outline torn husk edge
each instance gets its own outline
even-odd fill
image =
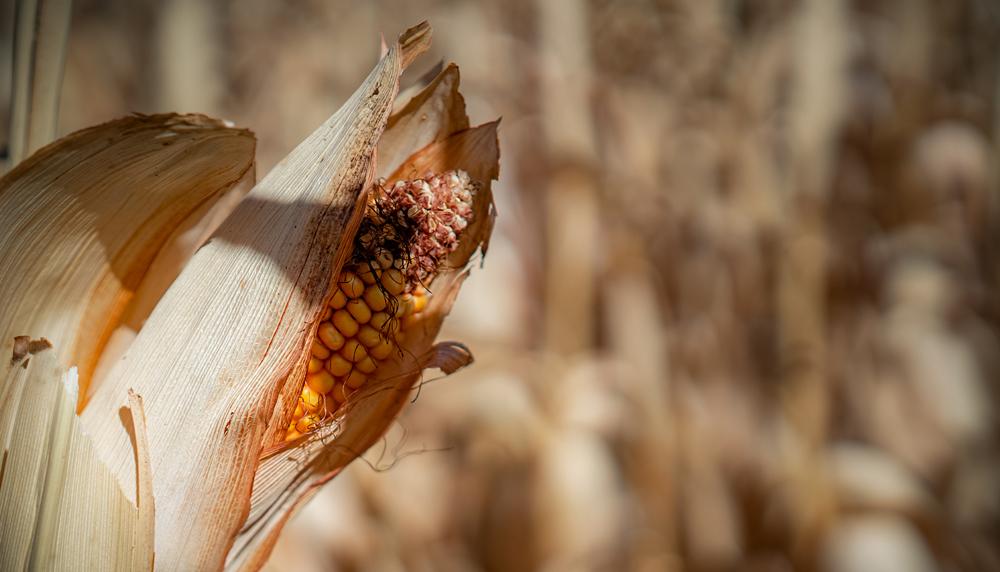
[[[402,68],[427,46],[431,28],[423,23],[402,35],[344,106],[292,152],[254,188],[206,244],[194,256],[157,305],[125,355],[112,369],[80,417],[127,495],[135,496],[131,478],[135,471],[128,434],[116,417],[124,393],[133,386],[145,401],[156,504],[156,564],[171,569],[219,569],[249,511],[250,488],[264,442],[266,426],[284,385],[304,371],[302,357],[336,271],[347,256],[373,174],[371,157],[388,117]]]

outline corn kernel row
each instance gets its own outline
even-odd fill
[[[286,440],[292,440],[309,431],[316,423],[330,416],[356,392],[366,385],[381,363],[390,357],[397,348],[409,317],[427,307],[428,293],[421,287],[408,286],[400,264],[387,255],[380,255],[378,260],[352,265],[341,272],[337,282],[338,287],[325,310],[313,343],[304,386],[286,435]]]

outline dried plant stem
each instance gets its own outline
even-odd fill
[[[36,150],[54,139],[57,133],[57,117],[71,10],[71,0],[24,0],[17,3],[16,14],[14,55],[15,59],[13,109],[11,125],[10,150],[10,166],[15,165]]]
[[[544,76],[541,104],[545,139],[550,150],[551,169],[547,189],[546,222],[548,246],[546,256],[545,346],[553,352],[562,355],[589,350],[595,338],[594,314],[591,310],[595,303],[594,265],[597,242],[598,189],[594,180],[596,153],[592,115],[589,105],[590,69],[586,12],[585,4],[577,0],[539,1],[542,51],[550,55]]]
[[[822,448],[826,438],[830,406],[827,379],[825,295],[827,242],[825,215],[825,197],[833,164],[833,151],[843,109],[843,76],[846,51],[846,9],[841,1],[812,0],[803,5],[800,15],[797,59],[793,61],[794,102],[791,112],[789,169],[785,174],[785,208],[788,222],[783,231],[783,249],[778,268],[778,324],[782,373],[782,396],[784,412],[799,439],[787,458],[796,509],[797,551],[799,555],[810,554],[832,515],[835,503],[823,463]]]
[[[218,5],[194,0],[171,0],[162,4],[157,33],[157,54],[159,89],[157,95],[160,109],[203,113],[212,115],[218,112],[218,103],[224,89],[218,67],[219,54],[217,13]]]

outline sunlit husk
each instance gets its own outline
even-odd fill
[[[153,562],[153,498],[149,470],[141,470],[137,486],[141,496],[137,507],[125,497],[114,477],[99,460],[75,413],[77,378],[75,368],[68,371],[59,364],[55,350],[48,349],[20,360],[4,360],[2,377],[3,387],[0,404],[0,435],[3,447],[3,467],[0,471],[0,570],[150,570]],[[133,394],[127,412],[136,422],[136,456],[144,466],[147,458],[141,402]],[[32,403],[32,408],[17,410],[16,403]]]
[[[180,266],[157,263],[162,257],[183,259],[198,245],[196,238],[172,249],[186,230],[197,228],[215,203],[253,174],[254,137],[249,132],[231,128],[201,115],[132,116],[78,132],[43,148],[0,180],[0,352],[9,356],[15,335],[46,336],[54,346],[62,365],[78,365],[84,390],[107,339],[136,300],[136,293],[147,289],[154,298],[163,290],[152,285],[173,279]],[[147,271],[152,267],[161,269],[154,277]]]
[[[461,246],[444,265],[445,269],[430,286],[434,293],[430,305],[408,332],[402,350],[349,404],[344,413],[298,442],[276,445],[268,449],[255,477],[251,512],[227,562],[227,570],[255,570],[263,564],[289,516],[323,484],[375,443],[385,432],[402,409],[425,368],[438,367],[449,373],[471,362],[471,355],[458,343],[433,344],[467,273],[464,268],[477,248],[485,250],[494,219],[491,183],[498,175],[497,122],[475,128],[441,132],[417,128],[415,132],[403,134],[387,131],[382,140],[424,140],[430,143],[399,165],[388,179],[389,183],[413,173],[442,172],[452,169],[466,170],[479,186],[474,198],[474,220],[462,236]],[[437,89],[443,83],[437,80],[413,99],[421,105],[405,106],[399,113],[438,113],[454,117],[458,107],[464,117],[464,103],[457,93],[457,70],[450,67],[439,79],[453,77],[456,82],[447,90]],[[430,117],[427,122],[461,127],[464,122]],[[411,129],[417,124],[404,120],[394,122],[400,129]]]
[[[401,69],[426,47],[430,29],[425,24],[407,32],[388,52],[347,103],[264,178],[193,258],[157,305],[134,342],[99,387],[81,417],[101,453],[127,494],[134,494],[134,465],[129,436],[116,417],[125,389],[134,388],[145,399],[156,504],[157,567],[186,570],[219,569],[249,509],[249,494],[269,419],[288,379],[302,379],[309,339],[335,271],[342,265],[361,214],[364,192],[373,178],[372,155],[388,117]]]

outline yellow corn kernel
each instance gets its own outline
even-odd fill
[[[308,373],[312,374],[320,371],[323,367],[323,361],[315,357],[311,357],[308,363]]]
[[[428,303],[428,296],[421,291],[419,291],[413,295],[413,313],[418,313],[425,309]]]
[[[292,441],[302,436],[302,434],[295,429],[293,423],[287,432],[285,437],[285,441]]]
[[[397,318],[402,318],[412,313],[413,307],[414,307],[413,296],[408,293],[398,297],[398,302],[395,314],[393,315]]]
[[[295,409],[293,413],[293,419],[297,420],[302,417],[305,413],[304,409],[301,402],[298,402]]]
[[[398,322],[391,317],[388,313],[383,312],[379,312],[372,315],[369,325],[378,331],[383,333],[388,336],[391,336],[398,331]]]
[[[339,282],[338,280],[340,288],[348,298],[358,298],[364,293],[364,282],[353,272],[349,271],[345,271],[341,274]]]
[[[370,309],[374,312],[379,312],[383,310],[387,307],[387,300],[381,288],[377,285],[370,285],[365,291],[363,299],[364,299]]]
[[[382,337],[381,333],[370,325],[366,325],[361,327],[360,331],[356,337],[365,347],[370,348],[378,344]]]
[[[302,390],[300,398],[300,402],[305,410],[308,412],[314,412],[321,406],[324,396],[314,391],[307,383]]]
[[[331,317],[333,309],[329,307],[326,307],[323,312],[321,316],[321,321],[323,320],[327,320]]]
[[[377,360],[384,360],[391,355],[393,348],[393,342],[387,339],[380,339],[378,344],[368,349],[369,356]]]
[[[373,261],[371,264],[367,263],[363,263],[359,265],[357,274],[366,285],[372,285],[377,281],[377,277],[375,273],[373,273],[372,268],[379,268],[377,262]]]
[[[308,375],[306,380],[309,387],[313,389],[316,393],[323,394],[329,393],[332,389],[335,383],[334,377],[327,370],[323,370],[317,373]]]
[[[333,314],[332,321],[337,330],[341,332],[345,338],[349,338],[353,337],[358,333],[359,325],[347,310],[342,309],[337,311]]]
[[[403,292],[406,284],[404,275],[398,268],[391,268],[386,270],[382,273],[380,282],[390,294],[397,296]]]
[[[364,300],[359,298],[349,301],[345,308],[355,320],[360,324],[365,324],[371,319],[372,313]]]
[[[415,314],[411,314],[402,319],[401,329],[404,331],[414,328],[412,327],[423,318],[420,316]]]
[[[344,344],[346,334],[341,334],[339,326],[335,327],[333,323],[327,321],[321,323],[317,330],[317,336],[326,347],[333,351],[339,350]],[[338,315],[335,312],[334,319]]]
[[[308,432],[320,420],[318,416],[314,414],[310,414],[303,417],[295,423],[295,430],[303,434]]]
[[[311,349],[311,355],[321,360],[326,359],[330,356],[331,351],[327,348],[318,340],[314,340]]]
[[[356,389],[361,387],[368,379],[366,375],[355,368],[344,380],[346,386],[351,389]]]
[[[330,300],[329,305],[334,310],[338,309],[343,308],[346,304],[348,300],[347,295],[339,287]]]
[[[343,377],[352,369],[352,363],[339,354],[335,354],[327,361],[326,366],[327,370],[333,375],[337,377]]]
[[[347,341],[342,349],[341,348],[340,354],[349,361],[353,363],[357,363],[367,357],[367,352],[363,345],[355,339],[353,338]]]
[[[344,383],[338,383],[335,387],[331,394],[334,399],[339,403],[343,403],[347,401],[348,395],[347,389]]]
[[[341,402],[336,399],[335,395],[337,391],[335,386],[334,389],[324,402],[323,406],[319,414],[320,414],[322,418],[330,418],[335,416],[336,412],[339,407]],[[342,386],[343,384],[339,382],[338,386]]]
[[[371,374],[376,370],[377,366],[375,362],[370,356],[366,356],[365,358],[359,361],[355,364],[355,368],[362,373],[367,374]]]

